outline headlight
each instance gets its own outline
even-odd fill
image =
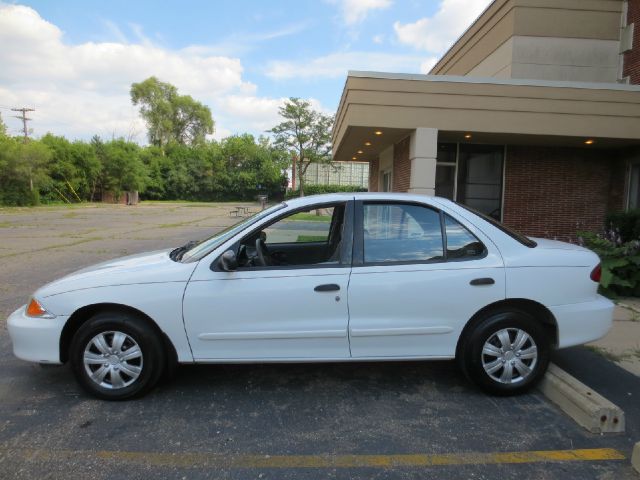
[[[31,298],[31,299],[26,309],[26,315],[30,317],[47,318],[51,319],[56,317],[55,316],[42,307],[42,306],[35,298]]]

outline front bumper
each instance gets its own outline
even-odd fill
[[[558,348],[564,348],[591,342],[603,337],[607,334],[611,327],[613,322],[613,314],[615,306],[611,301],[604,297],[598,295],[593,301],[549,307],[556,319],[558,327]]]
[[[25,313],[26,305],[23,305],[9,316],[7,323],[8,331],[12,341],[15,356],[23,360],[41,363],[54,364],[60,364],[60,339],[62,330],[69,316],[57,316],[53,319],[28,317]]]

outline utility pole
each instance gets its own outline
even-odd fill
[[[26,144],[28,140],[28,133],[27,122],[33,119],[27,117],[25,113],[33,111],[36,109],[23,107],[24,108],[12,108],[11,111],[21,112],[23,115],[15,115],[14,117],[22,120],[23,124],[24,143]]]

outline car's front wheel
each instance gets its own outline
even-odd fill
[[[164,355],[162,342],[155,330],[143,320],[127,313],[114,311],[98,313],[85,322],[78,330],[72,340],[70,350],[70,361],[78,382],[90,393],[100,398],[110,400],[121,400],[144,394],[156,384],[163,371]]]
[[[489,393],[501,395],[511,395],[521,393],[533,387],[543,376],[548,366],[550,353],[550,342],[544,326],[527,313],[518,311],[504,311],[491,314],[480,320],[463,338],[458,354],[460,366],[469,379]]]

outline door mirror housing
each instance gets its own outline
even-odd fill
[[[235,252],[232,250],[226,250],[221,256],[219,262],[219,267],[224,271],[230,272],[237,270],[238,264]]]

